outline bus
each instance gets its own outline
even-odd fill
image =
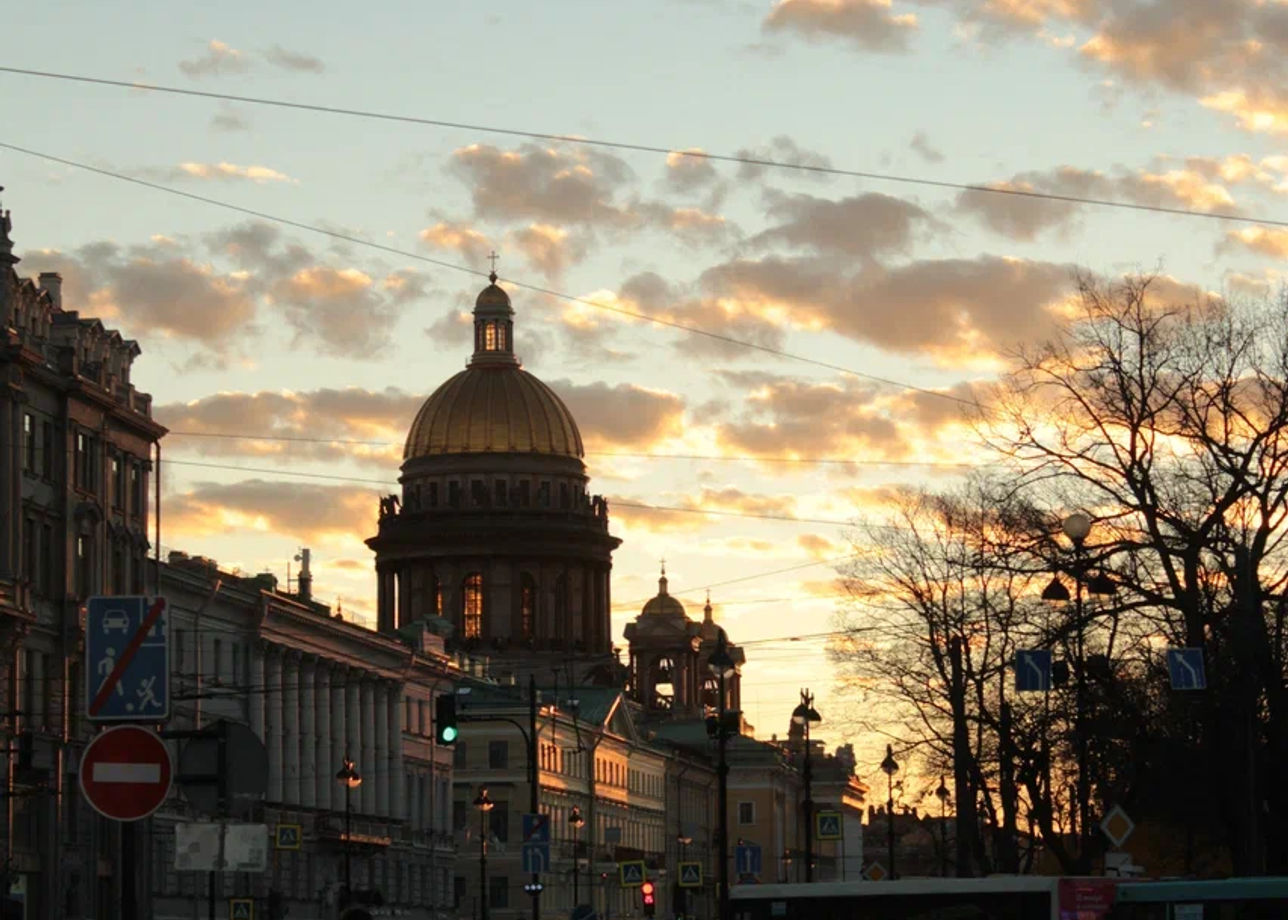
[[[734,920],[1060,920],[1060,878],[1039,876],[997,876],[981,878],[911,878],[877,882],[867,881],[742,885],[730,889],[731,910]]]
[[[1288,877],[1245,877],[1213,880],[1183,880],[1141,881],[1119,886],[1112,920],[1268,920],[1288,917]]]

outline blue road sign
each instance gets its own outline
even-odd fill
[[[1015,688],[1017,692],[1034,692],[1049,691],[1051,687],[1052,659],[1052,651],[1045,649],[1017,650],[1015,661]]]
[[[646,877],[646,865],[641,859],[619,862],[619,879],[622,887],[637,887],[642,885]]]
[[[1175,690],[1206,690],[1206,677],[1203,652],[1202,648],[1179,648],[1166,651],[1171,688]]]
[[[840,812],[830,811],[821,811],[816,814],[816,831],[819,841],[833,841],[842,839],[842,818]]]
[[[759,844],[739,844],[735,849],[735,859],[736,873],[741,876],[758,876],[762,871],[762,851]]]
[[[550,830],[549,815],[543,814],[523,813],[522,818],[522,835],[524,843],[543,843],[548,844],[550,840]]]
[[[702,866],[701,862],[688,861],[678,863],[678,887],[701,887],[703,878]]]
[[[154,722],[168,720],[170,712],[169,682],[170,668],[168,613],[165,599],[136,596],[93,597],[88,600],[85,631],[86,709],[88,720],[98,722],[121,721]]]
[[[543,873],[548,871],[550,863],[550,851],[548,842],[531,842],[525,841],[521,846],[522,858],[522,871],[526,873]]]

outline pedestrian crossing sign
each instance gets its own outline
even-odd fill
[[[302,827],[298,824],[278,824],[275,828],[275,850],[301,850]]]
[[[817,836],[820,841],[833,841],[842,839],[842,823],[841,814],[836,811],[821,811],[816,814],[816,824]]]
[[[694,861],[679,862],[678,870],[679,878],[678,885],[683,888],[696,887],[702,887],[702,863]]]
[[[230,920],[254,920],[254,900],[249,898],[236,898],[229,901],[230,908],[229,913]]]
[[[640,887],[645,880],[646,868],[643,860],[619,862],[619,869],[620,883],[622,887]]]

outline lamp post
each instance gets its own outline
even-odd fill
[[[1074,728],[1077,775],[1074,791],[1079,846],[1078,868],[1081,873],[1089,873],[1091,842],[1089,747],[1087,727],[1087,701],[1085,641],[1085,617],[1083,599],[1084,581],[1089,594],[1112,595],[1117,591],[1112,579],[1102,573],[1089,577],[1085,557],[1085,544],[1092,527],[1092,519],[1084,512],[1074,512],[1062,520],[1061,529],[1073,545],[1074,613],[1075,703]],[[1071,599],[1069,592],[1056,574],[1041,594],[1045,601],[1066,602]]]
[[[891,881],[896,878],[895,863],[895,842],[893,800],[893,777],[899,767],[893,756],[891,744],[887,744],[886,755],[880,766],[887,776],[888,782],[887,817],[887,844],[890,876]]]
[[[941,877],[946,877],[948,861],[946,809],[950,794],[942,775],[934,794],[939,799],[941,807]]]
[[[800,702],[792,714],[792,722],[803,727],[804,751],[803,768],[805,832],[804,836],[805,882],[812,882],[813,864],[812,770],[811,753],[811,723],[821,721],[820,715],[813,707],[814,696],[806,689],[800,692]]]
[[[568,817],[568,823],[572,831],[573,839],[573,910],[575,911],[579,903],[579,832],[585,821],[578,806],[574,805]]]
[[[717,835],[718,920],[730,920],[729,899],[729,866],[727,796],[728,767],[726,746],[729,733],[726,724],[726,678],[736,673],[736,666],[727,649],[727,641],[722,629],[718,636],[716,648],[709,660],[708,665],[717,678],[719,696],[715,726],[717,745],[718,811],[717,824]]]
[[[343,897],[344,904],[348,904],[352,897],[351,850],[351,799],[352,791],[360,786],[363,780],[352,760],[346,756],[343,761],[341,769],[336,773],[336,779],[344,786],[345,794],[344,857],[344,871],[345,889]]]
[[[480,920],[489,920],[489,903],[487,883],[487,830],[488,814],[495,804],[488,796],[486,787],[480,787],[479,791],[472,804],[480,811],[480,892],[479,901],[481,908]]]

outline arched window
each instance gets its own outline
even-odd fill
[[[430,594],[429,599],[431,615],[441,617],[443,614],[442,599],[442,584],[440,579],[436,575],[430,577]]]
[[[493,322],[487,322],[484,326],[484,349],[488,351],[495,351],[500,347],[498,343],[498,332],[497,323]]]
[[[463,634],[465,638],[476,638],[482,636],[483,600],[483,579],[480,573],[475,572],[467,575],[463,581]]]
[[[521,635],[525,638],[530,638],[534,635],[536,596],[536,584],[534,578],[529,573],[523,573],[521,577],[520,597]]]

